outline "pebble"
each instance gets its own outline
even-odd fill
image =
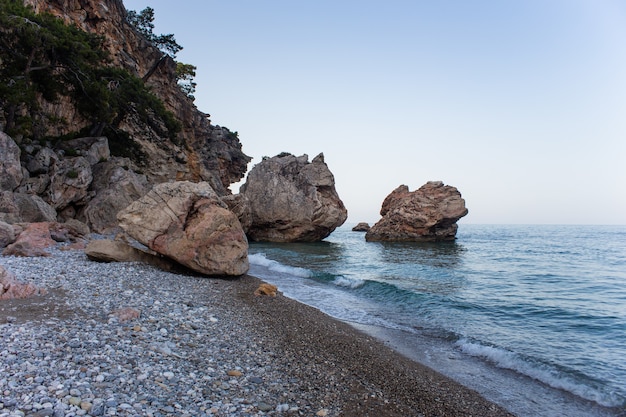
[[[257,336],[249,331],[255,325],[246,318],[242,319],[220,292],[220,286],[233,284],[197,277],[171,274],[140,263],[101,263],[89,261],[82,251],[64,251],[52,247],[51,257],[39,258],[34,262],[30,258],[0,257],[0,264],[20,278],[49,289],[61,289],[66,312],[25,320],[16,313],[0,323],[0,417],[152,416],[253,416],[270,414],[307,415],[303,410],[320,409],[308,403],[306,394],[295,384],[288,404],[284,386],[290,383],[283,368],[273,368],[275,357],[267,354]],[[111,312],[127,306],[143,312],[131,326],[110,317]]]
[[[265,412],[270,411],[274,409],[275,408],[268,404],[263,402],[259,402],[257,406],[257,408],[261,411]]]

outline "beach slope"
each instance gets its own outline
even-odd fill
[[[241,416],[266,415],[352,416],[509,416],[507,411],[483,398],[475,392],[399,354],[380,341],[315,309],[285,297],[279,292],[276,297],[253,295],[261,281],[248,275],[235,279],[217,279],[166,272],[138,263],[98,263],[89,261],[81,251],[54,250],[51,257],[35,259],[8,257],[0,258],[0,263],[23,280],[49,289],[48,295],[24,300],[0,301],[0,332],[3,336],[0,349],[0,415],[22,411],[25,415],[50,410],[87,415],[206,415]]]

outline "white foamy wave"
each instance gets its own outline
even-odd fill
[[[332,282],[334,285],[347,288],[354,289],[362,287],[365,283],[365,281],[363,280],[345,277],[343,276],[337,276]]]
[[[249,262],[252,264],[264,267],[274,272],[282,273],[305,278],[309,277],[313,274],[311,271],[304,268],[288,266],[289,265],[284,265],[276,261],[269,259],[262,253],[258,253],[256,254],[252,254],[248,256]]]
[[[565,390],[585,399],[593,401],[601,405],[609,407],[621,406],[623,400],[611,393],[604,393],[569,376],[547,365],[535,364],[526,361],[518,354],[502,349],[471,342],[464,338],[459,340],[456,344],[462,352],[472,356],[483,358],[501,368],[510,369],[528,376],[544,383],[554,388]]]

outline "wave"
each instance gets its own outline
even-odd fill
[[[622,407],[626,403],[626,399],[615,393],[602,391],[598,384],[581,374],[579,379],[585,379],[585,382],[576,380],[572,375],[568,375],[554,367],[546,364],[531,362],[519,354],[497,347],[483,345],[461,337],[456,343],[457,347],[464,353],[468,355],[485,359],[498,367],[515,371],[539,381],[551,387],[567,391],[587,400],[593,401],[607,407]]]
[[[262,253],[258,253],[256,254],[252,254],[248,256],[249,262],[255,265],[262,266],[270,270],[275,272],[288,274],[294,276],[305,278],[309,278],[313,275],[312,271],[304,268],[285,265],[273,260],[269,259]]]
[[[360,288],[364,286],[366,282],[365,280],[358,279],[341,276],[337,276],[332,282],[334,285],[351,289],[355,289]]]

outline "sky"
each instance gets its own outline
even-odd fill
[[[383,198],[403,183],[412,191],[431,180],[440,180],[459,189],[470,212],[460,223],[493,224],[626,224],[626,3],[621,0],[526,0],[522,1],[412,0],[326,0],[304,1],[282,0],[123,0],[127,9],[139,11],[150,5],[155,11],[155,34],[172,34],[183,47],[176,60],[197,66],[195,105],[210,115],[212,123],[238,132],[245,153],[253,158],[249,170],[264,157],[286,152],[314,157],[321,152],[335,178],[337,191],[348,210],[348,223],[377,222]]]

